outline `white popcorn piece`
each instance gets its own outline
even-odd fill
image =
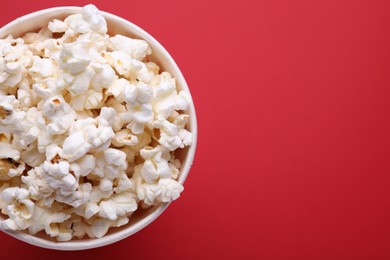
[[[71,217],[71,215],[66,213],[62,212],[61,208],[57,205],[57,206],[46,208],[35,206],[34,214],[31,220],[31,222],[28,228],[28,229],[31,234],[35,234],[43,230],[46,230],[50,232],[50,226],[54,226],[51,224],[62,223],[67,220]]]
[[[55,200],[75,207],[79,207],[80,205],[84,204],[88,201],[90,192],[92,189],[92,185],[89,183],[79,184],[76,178],[70,170],[70,164],[66,161],[61,161],[53,164],[46,161],[43,164],[43,175],[47,184],[55,190]]]
[[[112,50],[117,51],[122,51],[129,55],[132,58],[138,60],[142,60],[146,55],[150,55],[152,51],[149,45],[146,41],[138,39],[134,39],[124,36],[120,35],[116,35],[116,36],[110,38],[110,42],[109,46]]]
[[[17,85],[17,90],[16,94],[20,103],[20,109],[24,111],[25,111],[32,107],[37,105],[37,104],[40,100],[38,96],[31,88],[30,85],[29,80],[24,78]]]
[[[44,116],[47,117],[50,122],[47,126],[47,130],[49,134],[54,135],[63,134],[72,124],[76,118],[76,114],[75,112],[68,103],[66,103],[62,96],[54,96],[46,100],[45,100],[42,106],[42,111]]]
[[[127,167],[126,154],[119,150],[110,148],[96,154],[95,153],[96,161],[95,169],[93,170],[93,174],[102,178],[106,177],[108,181],[110,181],[112,187],[112,182],[114,179],[119,177],[121,173],[124,173]]]
[[[36,139],[40,136],[45,129],[46,125],[42,112],[35,107],[28,108],[28,110],[23,119],[20,123],[23,127],[23,131],[16,132],[13,137],[14,137],[12,143],[14,146],[23,149],[32,150],[28,147],[31,146]]]
[[[72,230],[73,228],[73,236],[78,238],[81,239],[87,236],[90,238],[95,238],[95,237],[91,231],[91,226],[86,223],[81,217],[77,218],[73,217],[72,219],[73,225]]]
[[[55,78],[47,78],[33,84],[32,87],[36,95],[43,99],[47,99],[55,95],[56,95],[60,94],[58,90],[56,82],[54,79]]]
[[[99,212],[100,208],[97,204],[93,203],[87,203],[86,207],[85,208],[85,216],[88,220],[89,219],[93,216]]]
[[[86,176],[90,173],[91,173],[95,166],[95,162],[96,160],[94,156],[92,155],[86,154],[88,155],[85,155],[76,161],[79,167],[79,171],[80,176]]]
[[[134,59],[129,55],[124,52],[120,51],[114,51],[109,54],[107,54],[109,58],[108,61],[109,61],[111,66],[113,66],[116,71],[122,76],[126,77],[127,79],[131,79],[135,80],[137,77],[137,72],[141,70],[142,69],[142,65],[143,63]]]
[[[99,206],[100,210],[99,211],[99,216],[110,220],[117,220],[120,216],[125,216],[129,213],[130,213],[134,212],[137,208],[137,203],[135,199],[133,197],[133,193],[129,192],[124,192],[115,195],[109,200],[106,201],[102,201]]]
[[[37,56],[32,57],[34,60],[33,65],[29,70],[30,75],[36,80],[41,80],[45,78],[53,76],[53,74],[55,69],[54,64],[52,60],[48,58],[41,58]]]
[[[26,44],[40,43],[46,41],[44,40],[52,39],[52,34],[50,30],[45,26],[44,25],[37,33],[35,32],[30,32],[25,34],[21,39],[24,41],[19,44],[25,43]],[[30,45],[29,47],[31,47]]]
[[[29,193],[26,189],[15,187],[4,189],[1,193],[2,200],[9,205],[5,208],[5,212],[9,217],[9,218],[0,222],[0,228],[6,229],[17,230],[23,230],[29,227],[34,213],[35,206],[33,202],[29,198]]]
[[[96,160],[95,168],[91,174],[100,178],[99,181],[99,187],[100,191],[105,192],[112,192],[114,187],[116,191],[122,190],[126,188],[131,188],[131,184],[129,184],[124,176],[123,176],[126,172],[127,166],[128,166],[125,153],[119,150],[110,148],[102,152],[95,154]]]
[[[45,40],[34,43],[29,45],[30,50],[34,53],[33,54],[44,58],[48,58],[52,60],[56,65],[55,67],[57,72],[58,66],[59,61],[60,59],[62,47],[64,43],[65,42],[61,39],[54,39],[50,38]]]
[[[151,83],[155,76],[153,72],[148,70],[148,67],[142,62],[138,61],[140,68],[137,72],[136,74],[136,78],[132,78],[133,80],[135,79],[140,82],[147,83],[147,84]]]
[[[106,92],[106,94],[114,96],[116,100],[120,103],[123,103],[125,100],[125,92],[130,93],[130,92],[134,92],[134,97],[136,94],[136,87],[133,85],[127,80],[123,78],[116,80],[113,84],[109,86]]]
[[[79,131],[70,135],[65,141],[63,147],[64,156],[68,161],[72,162],[80,158],[86,154],[92,147],[92,145],[86,141],[85,137],[85,133],[83,131]]]
[[[116,112],[114,108],[108,107],[102,107],[100,111],[100,115],[96,118],[99,124],[105,125],[108,123],[111,128],[115,123],[115,120]]]
[[[91,63],[91,68],[95,71],[95,75],[91,81],[91,87],[96,91],[103,91],[103,89],[106,89],[114,83],[118,78],[117,74],[116,76],[114,69],[109,65],[107,64],[95,63]],[[99,57],[101,57],[100,54]]]
[[[119,193],[128,191],[132,191],[134,190],[134,186],[133,182],[125,173],[121,173],[118,178],[115,179],[113,183],[113,190],[115,193]]]
[[[132,134],[130,130],[126,129],[124,129],[117,132],[116,133],[112,140],[112,144],[116,146],[117,147],[122,147],[126,145],[129,146],[134,146],[138,144],[139,142],[138,138],[136,135]]]
[[[99,186],[94,186],[90,194],[90,198],[89,202],[97,205],[101,200],[105,200],[110,198],[113,194],[114,192],[113,190],[107,191],[102,191]],[[98,176],[90,174],[89,176],[88,174],[88,178],[95,177],[96,177],[96,179],[100,180],[100,178]]]
[[[134,172],[133,179],[135,183],[136,191],[138,198],[142,201],[147,205],[157,205],[161,203],[167,203],[177,199],[180,195],[180,194],[184,189],[182,185],[176,181],[170,178],[160,178],[157,183],[150,184],[145,181],[142,177],[141,168],[142,170],[142,165],[137,165]]]
[[[89,199],[90,193],[92,189],[92,185],[89,183],[84,183],[79,185],[78,189],[68,196],[65,196],[57,192],[55,199],[59,202],[61,202],[76,208],[86,203]]]
[[[46,130],[44,131],[43,131],[38,135],[37,142],[37,148],[40,153],[45,153],[46,151],[46,147],[49,145],[62,145],[66,137],[66,134],[58,135],[53,135]]]
[[[85,154],[90,151],[95,152],[103,150],[108,148],[111,143],[111,139],[114,135],[114,133],[108,122],[105,119],[101,118],[98,120],[90,118],[78,120],[74,123],[70,130],[70,136],[64,141],[63,148],[64,158],[72,162],[80,158]]]
[[[5,159],[9,158],[15,161],[19,160],[20,156],[20,150],[16,149],[15,148],[13,145],[7,142],[0,142],[0,159]]]
[[[90,63],[91,61],[88,52],[82,43],[74,42],[76,43],[70,43],[64,44],[64,45],[61,51],[60,58],[60,66],[64,71],[69,73],[73,75],[76,75],[84,71]]]
[[[131,122],[127,125],[127,128],[132,130],[131,131],[135,134],[141,134],[143,133],[145,124],[150,123],[148,124],[152,123],[153,117],[152,107],[151,104],[137,104],[133,105],[128,103],[127,106],[128,112],[132,114],[133,117]]]
[[[53,143],[47,146],[46,145],[46,150],[45,157],[48,162],[57,163],[60,161],[63,154],[62,148],[57,145]]]
[[[132,119],[132,114],[127,111],[126,106],[120,103],[114,98],[108,98],[105,104],[106,106],[114,109],[116,113],[114,117],[110,123],[111,126],[114,131],[120,131],[123,127],[125,125],[129,123]]]
[[[146,146],[150,145],[152,141],[152,139],[150,135],[148,133],[144,132],[140,134],[136,134],[136,136],[138,139],[138,143],[135,145],[129,147],[134,151],[138,151]]]
[[[153,97],[153,92],[152,88],[148,85],[142,82],[139,82],[137,85],[137,97],[136,99],[138,103],[142,104],[149,103]],[[131,101],[127,100],[125,100],[129,103],[131,103]]]
[[[175,110],[188,110],[189,106],[192,102],[190,95],[184,91],[180,91],[179,94],[177,93],[175,80],[168,72],[163,72],[162,74],[156,77],[158,82],[159,83],[152,83],[153,87],[154,94],[154,98],[152,104],[154,113],[166,118]]]
[[[68,28],[68,24],[64,22],[57,19],[54,19],[54,20],[48,23],[48,28],[51,32],[56,33],[61,33],[65,32]]]
[[[93,224],[91,227],[91,229],[92,237],[96,238],[100,238],[104,236],[108,231],[108,230],[111,225],[111,221],[103,219],[97,219]]]
[[[27,172],[27,176],[23,176],[21,177],[22,181],[27,187],[32,199],[38,201],[45,206],[49,207],[51,206],[53,201],[54,201],[54,197],[52,197],[53,192],[54,194],[55,189],[49,185],[44,176],[44,170],[40,167],[36,167]]]
[[[135,158],[138,153],[139,153],[137,149],[133,149],[128,146],[127,146],[119,148],[119,150],[120,150],[126,154],[126,160],[128,163],[128,167],[127,169],[131,168],[135,162]],[[143,147],[146,145],[142,146]]]
[[[153,92],[151,87],[143,82],[139,82],[136,86],[136,96],[134,90],[129,96],[125,91],[125,100],[127,104],[126,106],[128,111],[132,116],[131,121],[126,127],[131,130],[134,134],[143,134],[145,124],[149,124],[152,122],[154,115],[153,116],[152,106],[150,102],[153,96]]]
[[[64,196],[68,196],[72,194],[78,187],[77,181],[73,175],[69,172],[69,163],[66,161],[61,161],[53,164],[45,161],[42,167],[43,171],[43,175],[48,185],[54,189],[59,191],[57,192]]]
[[[158,179],[163,178],[171,178],[171,170],[169,166],[167,161],[162,158],[163,152],[167,151],[161,146],[157,146],[156,148],[148,147],[143,148],[140,152],[141,157],[145,159],[145,161],[141,169],[141,174],[146,183],[151,184],[155,183]]]
[[[67,89],[73,97],[84,93],[89,89],[90,83],[95,74],[94,70],[88,67],[82,72],[76,75],[68,74],[69,73],[62,74],[58,82],[57,83],[57,87],[58,89],[62,89],[67,88]]]
[[[10,167],[9,171],[8,172],[8,176],[12,178],[18,176],[22,175],[26,167],[25,166],[25,162],[21,161],[16,161],[12,162],[13,167]]]
[[[90,4],[83,7],[81,14],[77,14],[68,16],[63,22],[67,23],[72,30],[78,33],[84,34],[90,32],[94,32],[98,33],[103,34],[107,33],[107,24],[103,16],[99,15],[99,10],[93,5]]]
[[[76,42],[80,42],[84,43],[87,48],[88,48],[91,61],[96,61],[104,63],[105,62],[103,58],[105,58],[98,54],[100,54],[100,52],[105,51],[107,48],[109,41],[109,36],[107,35],[94,32],[87,32],[89,33],[79,35]]]
[[[19,101],[12,95],[0,95],[0,125],[2,133],[19,133],[23,131],[24,127],[19,123],[24,119],[27,114],[23,111],[19,111]]]
[[[45,227],[45,231],[50,237],[54,237],[59,241],[67,241],[71,240],[73,236],[72,221],[70,220],[66,220],[66,221],[59,223],[51,223],[50,225],[46,225]]]
[[[8,38],[5,40],[0,41],[0,90],[7,90],[7,88],[12,88],[16,86],[21,80],[23,76],[23,68],[30,65],[32,53],[28,51],[27,47],[24,45],[24,41],[21,39],[16,39]]]
[[[2,191],[5,189],[10,187],[10,184],[9,183],[5,183],[1,185],[0,186],[0,213],[5,214],[6,212],[6,208],[8,205],[8,203],[4,201],[1,195]],[[1,175],[1,171],[0,173]]]
[[[179,148],[184,148],[184,147],[192,144],[193,137],[191,133],[186,130],[182,128],[178,129],[177,125],[173,124],[166,120],[162,117],[158,116],[157,120],[154,121],[152,125],[160,130],[160,137],[158,140],[159,143],[171,151],[173,151]]]
[[[82,94],[73,97],[71,101],[70,102],[71,107],[76,111],[81,111],[100,108],[102,106],[103,94],[102,92],[93,90],[94,89],[90,89],[88,90]]]

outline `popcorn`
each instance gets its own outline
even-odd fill
[[[105,105],[114,109],[116,113],[112,120],[111,126],[114,131],[120,131],[123,127],[123,126],[129,124],[132,118],[132,115],[127,111],[126,106],[125,106],[120,103],[114,98],[108,98],[105,104]]]
[[[52,186],[51,187],[46,179],[44,171],[41,166],[39,166],[34,168],[27,172],[27,176],[22,176],[21,179],[24,184],[28,187],[28,190],[32,199],[36,201],[43,206],[50,207],[54,200],[53,194],[55,190]]]
[[[22,79],[21,68],[22,68],[20,64],[16,62],[8,63],[6,63],[4,59],[0,57],[0,85],[2,90],[7,88],[5,87],[13,87]]]
[[[2,95],[0,98],[0,125],[2,133],[19,133],[25,129],[20,123],[25,117],[26,113],[18,109],[20,103],[15,96],[11,95]]]
[[[186,130],[178,127],[178,126],[164,119],[160,116],[158,116],[157,120],[154,121],[152,125],[160,130],[160,138],[158,139],[159,143],[171,151],[173,151],[179,148],[183,148],[186,146],[191,145],[192,141],[192,134]]]
[[[110,65],[114,67],[115,70],[121,75],[128,79],[136,79],[136,73],[142,69],[142,62],[140,62],[132,58],[131,57],[131,56],[124,52],[120,51],[114,51],[109,54],[109,59]]]
[[[34,78],[38,78],[41,79],[53,76],[55,68],[54,67],[54,63],[51,59],[47,58],[41,58],[37,56],[32,57],[34,60],[33,65],[29,70],[30,75]]]
[[[138,144],[139,142],[138,138],[136,135],[132,134],[130,130],[126,129],[124,129],[117,132],[112,140],[112,144],[116,146],[117,147],[121,147],[126,145],[130,146],[134,146]]]
[[[91,82],[91,87],[96,91],[100,91],[100,92],[104,89],[106,89],[114,83],[118,78],[114,70],[110,65],[106,64],[96,63],[92,63],[91,65],[92,69],[96,72]]]
[[[44,102],[42,106],[42,111],[44,116],[48,119],[50,123],[46,127],[48,133],[52,135],[57,134],[55,135],[62,134],[71,126],[74,121],[76,117],[76,113],[72,109],[69,104],[66,103],[62,96],[54,96]]]
[[[80,111],[100,108],[102,104],[100,103],[103,99],[103,93],[99,91],[95,91],[91,89],[88,90],[82,94],[73,97],[73,98],[70,102],[70,104],[75,111]]]
[[[114,133],[106,120],[102,119],[98,120],[90,118],[87,119],[77,120],[70,129],[70,133],[69,137],[65,139],[63,146],[64,159],[65,158],[71,162],[72,162],[80,158],[88,152],[91,151],[96,152],[108,148],[111,142],[111,139],[114,135]]]
[[[88,53],[86,49],[82,43],[74,42],[76,43],[70,43],[64,44],[63,48],[60,55],[60,66],[64,71],[73,75],[76,75],[82,72],[87,68],[91,61],[88,55]]]
[[[48,58],[54,61],[56,65],[55,68],[58,69],[58,65],[60,58],[62,47],[65,42],[65,40],[61,39],[55,39],[49,38],[35,43],[29,44],[29,46],[34,55],[36,55],[44,58]]]
[[[13,88],[22,80],[23,74],[23,69],[31,64],[31,58],[32,54],[23,43],[25,42],[21,39],[16,40],[11,37],[9,37],[4,40],[0,40],[0,90],[7,92],[9,91],[9,88]]]
[[[11,143],[5,142],[0,142],[0,159],[5,159],[9,158],[15,161],[20,159],[20,151],[14,148]]]
[[[5,189],[1,192],[1,196],[3,201],[9,205],[2,209],[4,214],[6,214],[11,218],[1,221],[0,222],[0,226],[1,228],[14,230],[25,229],[29,226],[35,209],[34,204],[29,198],[29,193],[26,189],[15,187]]]
[[[45,226],[45,232],[51,237],[56,237],[58,241],[68,241],[72,239],[73,235],[72,225],[72,221],[70,220],[66,220],[65,222],[59,223],[54,223]]]
[[[44,130],[46,126],[45,121],[43,117],[42,112],[35,107],[30,107],[25,115],[25,116],[21,122],[23,126],[23,131],[16,132],[13,137],[12,145],[21,149],[25,149],[30,150],[29,146],[36,140],[41,137],[41,134]]]
[[[79,33],[84,34],[82,33],[94,32],[102,34],[107,34],[107,25],[105,19],[99,14],[99,10],[93,5],[89,4],[84,7],[82,13],[69,16],[65,20],[66,23],[68,23],[70,28]]]
[[[119,103],[123,103],[125,100],[124,96],[125,91],[128,92],[133,92],[134,98],[135,101],[136,90],[135,86],[131,85],[127,79],[122,78],[117,80],[113,83],[113,84],[109,86],[106,92],[106,94],[111,95],[113,95],[115,98]]]
[[[110,42],[109,46],[112,50],[117,51],[122,51],[129,55],[132,58],[141,61],[146,55],[150,55],[151,53],[151,49],[149,45],[146,41],[137,39],[133,39],[125,36],[120,35],[116,35],[116,36],[110,38]]]
[[[78,170],[80,170],[76,173],[83,177],[88,175],[88,174],[92,172],[95,166],[95,162],[96,160],[94,156],[92,155],[87,155],[89,154],[85,155],[81,158],[76,161],[77,162]]]
[[[137,203],[135,199],[133,197],[133,193],[129,192],[125,192],[123,193],[117,194],[111,198],[112,199],[106,201],[102,201],[99,206],[99,216],[110,220],[115,220],[122,216],[124,216],[135,211],[137,208]]]
[[[145,124],[153,122],[152,121],[153,117],[152,106],[149,104],[139,104],[139,103],[134,105],[130,104],[127,105],[127,108],[130,113],[132,113],[133,117],[132,121],[127,125],[127,128],[132,130],[131,131],[135,134],[141,134],[143,133]]]
[[[18,88],[16,92],[17,97],[20,102],[20,109],[24,111],[28,110],[31,106],[36,106],[39,101],[39,97],[35,93],[35,92],[31,90],[30,84],[28,80],[26,79],[22,79],[17,85],[16,87]]]
[[[65,22],[61,21],[57,19],[52,20],[54,21],[49,22],[48,27],[49,30],[54,33],[60,33],[65,32],[68,28],[68,24]]]
[[[84,93],[88,90],[91,81],[95,74],[94,70],[88,67],[85,70],[78,74],[74,75],[67,73],[63,74],[59,79],[57,83],[57,87],[58,89],[62,89],[67,88],[67,89],[73,97]]]
[[[193,136],[186,128],[189,117],[185,112],[191,103],[191,96],[185,91],[177,92],[175,80],[168,72],[159,73],[159,65],[147,61],[153,52],[148,42],[119,35],[107,35],[107,22],[94,5],[86,5],[80,14],[73,14],[62,20],[54,19],[37,32],[25,34],[22,38],[9,37],[0,40],[0,209],[5,218],[0,223],[0,228],[12,230],[26,230],[33,235],[41,231],[58,241],[67,241],[78,238],[101,238],[111,229],[127,224],[131,216],[139,207],[144,208],[170,202],[178,198],[184,187],[176,181],[182,163],[175,156],[175,150],[191,145]]]
[[[169,73],[163,72],[161,75],[156,77],[158,82],[159,83],[152,82],[154,93],[154,98],[152,103],[153,107],[153,111],[164,118],[166,118],[175,110],[186,110],[189,108],[189,104],[192,103],[190,96],[184,91],[182,91],[177,95],[175,80]],[[157,84],[156,86],[153,84]]]
[[[88,221],[91,224],[82,223],[78,222],[78,223],[74,228],[77,237],[82,237],[86,234],[91,238],[100,238],[104,236],[108,231],[110,227],[119,227],[124,225],[128,223],[129,220],[128,217],[121,217],[114,221],[98,218]]]
[[[119,150],[110,148],[100,153],[96,154],[96,161],[95,168],[93,171],[93,175],[101,177],[99,187],[101,191],[109,191],[113,189],[113,185],[115,180],[125,173],[127,167],[126,154]]]
[[[177,199],[180,195],[180,194],[184,189],[182,185],[175,180],[168,178],[161,178],[156,181],[152,183],[147,183],[145,179],[142,176],[142,171],[143,165],[137,165],[134,172],[133,179],[135,182],[136,191],[138,198],[142,201],[147,205],[157,205],[162,202],[170,202]]]
[[[69,172],[69,163],[66,161],[62,161],[53,164],[45,161],[42,168],[43,170],[43,175],[45,179],[49,186],[56,190],[59,195],[66,196],[71,195],[78,187],[77,181],[73,175]]]
[[[145,161],[141,169],[141,174],[146,183],[152,184],[160,178],[170,178],[171,174],[171,170],[168,164],[168,161],[163,158],[163,153],[165,149],[161,146],[157,146],[156,148],[152,149],[151,147],[147,147],[143,148],[140,152],[141,157],[145,159]]]
[[[67,220],[71,217],[71,215],[66,213],[62,212],[61,207],[57,204],[52,207],[48,208],[44,208],[39,206],[35,206],[34,213],[29,226],[28,229],[31,234],[35,234],[43,230],[47,231],[45,233],[52,232],[50,227],[57,223],[62,223]]]
[[[25,169],[25,163],[22,161],[13,161],[13,159],[10,163],[8,173],[7,175],[12,178],[18,176],[22,175]]]
[[[21,160],[31,167],[36,167],[42,164],[45,160],[46,159],[45,154],[39,152],[37,147],[35,145],[30,149],[32,150],[24,150],[21,154]]]

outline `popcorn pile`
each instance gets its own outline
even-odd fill
[[[175,79],[167,72],[159,73],[159,68],[154,62],[147,62],[147,56],[151,54],[151,48],[146,41],[118,35],[111,37],[107,34],[107,23],[94,5],[86,5],[80,14],[69,15],[64,21],[54,20],[37,33],[27,33],[21,38],[14,39],[11,35],[0,41],[0,208],[5,220],[0,221],[0,228],[11,230],[27,230],[31,235],[43,231],[60,241],[67,241],[73,238],[99,238],[105,235],[110,227],[118,227],[128,223],[130,215],[138,209],[173,201],[179,197],[184,188],[176,181],[181,166],[173,151],[192,144],[192,134],[185,129],[189,116],[182,111],[188,110],[191,100],[189,93],[176,90]]]

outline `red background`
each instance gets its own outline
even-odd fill
[[[113,245],[82,252],[59,252],[37,248],[18,241],[1,233],[1,258],[55,257],[55,259],[83,258],[164,259],[390,259],[390,151],[390,101],[390,1],[358,0],[294,1],[290,0],[240,1],[174,0],[154,1],[7,1],[1,12],[0,24],[3,25],[17,17],[39,9],[60,5],[82,5],[93,2],[101,9],[121,16],[144,28],[165,46],[177,62],[188,82],[196,105],[199,124],[199,140],[195,162],[185,186],[185,192],[159,219],[137,234]]]

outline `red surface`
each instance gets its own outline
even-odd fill
[[[187,79],[196,105],[199,124],[199,141],[195,162],[185,186],[185,192],[158,220],[137,234],[111,246],[82,252],[59,252],[32,247],[0,233],[2,258],[38,257],[107,259],[120,257],[128,259],[390,259],[390,116],[390,1],[359,0],[295,1],[288,0],[230,1],[118,1],[94,1],[100,9],[117,14],[137,24],[153,35],[167,48],[179,65]],[[82,5],[91,1],[12,1],[2,12],[0,19],[2,25],[18,16],[43,8],[59,5]]]

